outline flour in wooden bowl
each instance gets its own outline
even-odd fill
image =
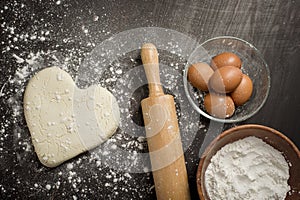
[[[205,175],[205,185],[208,195],[211,200],[240,199],[246,199],[250,200],[261,199],[284,199],[290,188],[288,184],[289,174],[289,166],[281,152],[280,152],[262,140],[254,136],[250,136],[226,145],[219,150],[211,159],[211,161],[206,170]]]

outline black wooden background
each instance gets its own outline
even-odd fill
[[[160,27],[175,30],[190,36],[200,42],[216,36],[227,35],[238,37],[250,42],[260,50],[269,66],[271,74],[271,87],[269,97],[263,108],[253,117],[236,125],[253,123],[269,126],[286,134],[299,148],[300,144],[300,89],[300,2],[296,0],[227,0],[168,0],[164,1],[136,0],[51,0],[47,1],[33,0],[1,0],[0,5],[1,54],[0,59],[0,107],[1,118],[0,141],[0,199],[155,199],[155,195],[151,173],[131,174],[124,174],[97,163],[89,162],[90,152],[72,159],[71,163],[66,163],[54,169],[45,168],[39,162],[32,149],[30,138],[22,112],[22,97],[26,83],[33,72],[19,71],[21,75],[16,74],[18,70],[24,69],[25,61],[33,56],[42,56],[45,62],[52,59],[54,53],[60,63],[64,63],[71,74],[75,75],[84,57],[98,44],[117,33],[135,28],[146,27]],[[195,174],[199,159],[198,152],[204,136],[199,134],[186,153],[192,198],[198,200],[195,181]],[[234,125],[226,125],[224,129],[228,128]]]

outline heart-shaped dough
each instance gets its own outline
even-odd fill
[[[81,153],[94,148],[108,139],[115,132],[118,127],[120,118],[119,108],[115,97],[107,90],[99,85],[95,85],[84,90],[77,87],[69,74],[57,67],[51,67],[42,70],[29,80],[24,96],[24,112],[26,120],[31,136],[34,147],[38,157],[42,164],[48,167],[53,167],[57,166],[65,161],[74,157]]]

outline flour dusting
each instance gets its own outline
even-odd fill
[[[41,199],[93,199],[97,193],[97,199],[151,199],[155,194],[149,161],[145,155],[148,151],[147,142],[143,132],[133,135],[144,128],[140,122],[133,129],[127,121],[131,120],[135,122],[134,116],[139,107],[140,98],[145,97],[137,93],[137,98],[125,98],[141,88],[134,88],[134,80],[147,80],[144,78],[127,74],[130,70],[141,65],[138,51],[126,54],[121,53],[114,57],[107,57],[107,48],[100,49],[97,55],[102,62],[108,64],[98,68],[94,67],[86,68],[81,65],[85,59],[101,42],[108,39],[112,34],[121,30],[111,30],[107,22],[112,19],[105,5],[96,11],[84,5],[77,5],[75,1],[59,0],[51,0],[46,3],[38,1],[33,2],[12,0],[4,2],[0,8],[1,20],[0,24],[2,37],[6,39],[1,42],[1,52],[4,58],[1,62],[2,66],[1,70],[0,95],[2,105],[8,105],[0,109],[3,114],[0,123],[0,157],[1,163],[0,196],[4,199],[21,199],[25,196]],[[49,169],[41,165],[37,158],[24,117],[24,110],[29,108],[23,104],[23,97],[26,86],[31,77],[43,68],[57,66],[69,73],[78,86],[83,88],[93,84],[99,84],[113,93],[121,103],[126,101],[126,105],[121,107],[122,121],[120,128],[105,144],[72,159],[53,169]],[[197,117],[193,123],[189,118],[192,112],[185,114],[182,107],[178,107],[180,127],[197,131],[183,132],[184,144],[186,148],[193,142],[195,133],[200,129],[205,133],[208,128],[199,122]],[[167,43],[166,48],[173,55],[163,56],[161,61],[175,71],[180,72],[184,67],[186,60],[180,57],[181,52],[180,45],[175,41]],[[165,77],[166,90],[170,92],[180,90],[179,85],[182,81],[181,73],[173,73]],[[187,101],[182,100],[182,96],[175,96],[176,103],[188,106]],[[196,165],[197,155],[195,154],[186,160]],[[82,77],[82,74],[92,68],[93,69],[87,77]],[[139,174],[130,172],[136,168],[141,168]],[[56,95],[54,100],[59,101],[62,96]],[[187,126],[180,121],[189,121]],[[114,44],[116,48],[125,44]],[[58,76],[57,80],[63,80],[63,77]],[[80,82],[80,78],[88,82]],[[131,107],[137,109],[131,112]],[[116,88],[117,83],[122,86]],[[128,88],[135,89],[128,92]]]
[[[50,171],[39,163],[34,150],[24,117],[23,95],[28,81],[35,73],[47,67],[57,66],[66,71],[76,80],[78,70],[83,60],[95,46],[110,34],[109,27],[100,25],[107,16],[103,8],[103,14],[91,12],[89,17],[84,22],[82,15],[76,18],[77,23],[72,24],[72,28],[77,31],[78,35],[70,34],[70,29],[53,23],[71,14],[69,9],[71,5],[61,0],[49,1],[47,9],[43,11],[45,15],[39,16],[32,2],[6,1],[0,8],[1,22],[1,35],[7,39],[1,41],[1,52],[5,59],[2,64],[3,69],[7,69],[5,73],[5,79],[0,82],[0,94],[2,105],[7,105],[7,108],[0,108],[3,114],[0,124],[0,160],[6,160],[10,163],[0,163],[6,165],[1,173],[0,188],[0,198],[9,199],[21,199],[29,192],[34,198],[41,198],[84,199],[93,197],[95,193],[102,194],[96,198],[103,199],[120,199],[120,197],[135,194],[140,197],[152,195],[154,191],[148,189],[154,186],[150,179],[150,173],[146,173],[143,180],[136,179],[144,184],[136,187],[132,185],[139,185],[134,180],[134,175],[124,172],[119,172],[102,162],[99,154],[106,151],[99,148],[73,159]],[[117,142],[122,141],[125,145],[133,139],[120,134],[115,138],[111,138],[112,148],[116,148]],[[93,35],[89,28],[97,23],[102,27],[101,34]],[[126,146],[143,150],[145,141],[140,142],[132,142]],[[122,72],[120,68],[116,73],[120,76]],[[57,12],[63,8],[65,12]],[[29,19],[29,27],[25,26]]]

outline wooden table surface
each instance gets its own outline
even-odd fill
[[[155,193],[151,173],[131,173],[116,170],[104,164],[97,154],[101,149],[83,154],[53,169],[46,168],[40,164],[34,152],[30,137],[23,114],[22,100],[24,89],[29,78],[39,69],[57,63],[69,72],[75,78],[85,57],[99,44],[118,33],[125,31],[143,27],[159,27],[177,31],[194,39],[200,43],[212,37],[227,35],[241,38],[249,42],[259,49],[269,66],[271,77],[271,86],[269,96],[264,106],[256,115],[245,121],[237,124],[224,125],[223,130],[236,125],[254,123],[268,126],[280,131],[290,138],[300,148],[300,89],[300,1],[294,0],[270,0],[266,1],[250,0],[230,0],[226,1],[214,0],[167,0],[163,1],[137,0],[115,0],[111,1],[97,0],[51,0],[47,1],[31,0],[1,0],[0,5],[1,45],[0,70],[0,114],[0,199],[155,199]],[[198,199],[195,181],[195,176],[199,158],[198,152],[204,137],[200,130],[186,152],[187,162],[192,199]],[[131,55],[130,59],[139,61],[136,53]],[[130,143],[131,137],[119,136],[123,139]],[[209,124],[205,118],[202,127],[206,128]],[[128,65],[137,63],[125,59]]]

